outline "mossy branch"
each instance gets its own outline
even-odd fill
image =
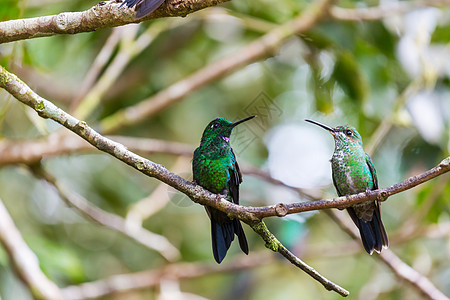
[[[261,207],[245,207],[234,204],[219,196],[212,193],[197,185],[182,178],[171,172],[161,165],[146,159],[128,150],[122,145],[103,136],[90,127],[86,123],[75,118],[59,108],[49,101],[39,96],[15,75],[0,66],[0,86],[6,90],[18,100],[34,109],[41,117],[52,119],[78,135],[98,149],[110,154],[125,163],[145,174],[155,178],[171,186],[190,197],[194,202],[216,208],[250,225],[257,232],[262,233],[262,237],[271,248],[276,250],[291,261],[295,265],[303,270],[302,262],[277,241],[275,237],[263,226],[261,220],[266,217],[275,216],[283,217],[289,214],[307,211],[331,208],[344,208],[354,204],[370,200],[376,200],[383,201],[392,195],[409,189],[447,172],[450,171],[450,157],[446,158],[436,167],[419,175],[411,177],[402,182],[386,188],[333,199],[302,203],[283,204]],[[341,294],[344,290],[329,282],[326,286]],[[311,275],[311,270],[305,268],[307,273],[317,280],[316,275]]]

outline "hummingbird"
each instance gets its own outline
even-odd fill
[[[339,126],[333,128],[315,121],[306,119],[306,121],[317,125],[329,131],[333,136],[335,143],[335,149],[331,159],[333,183],[339,196],[351,195],[370,190],[374,190],[378,189],[378,183],[376,171],[372,161],[368,154],[364,153],[362,139],[356,128],[349,125]],[[380,204],[377,200],[355,204],[347,208],[348,213],[359,230],[363,246],[367,252],[371,255],[374,250],[379,253],[384,248],[388,248],[388,238],[383,224],[381,219]]]
[[[136,18],[138,19],[143,17],[151,13],[157,9],[164,1],[165,0],[124,0],[120,6],[118,7],[121,7],[126,4],[129,8],[136,6],[135,11],[136,9]]]
[[[230,201],[239,205],[239,186],[242,181],[242,176],[234,152],[230,145],[230,136],[234,127],[255,117],[251,116],[233,123],[224,118],[217,118],[208,124],[203,133],[199,147],[194,151],[193,162],[192,160],[194,182],[213,193],[224,195]],[[241,250],[248,255],[248,246],[244,231],[239,220],[228,217],[226,213],[220,211],[214,208],[205,206],[211,225],[212,247],[214,257],[217,263],[221,263],[234,239],[234,235],[237,235]]]

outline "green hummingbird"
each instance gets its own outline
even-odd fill
[[[323,124],[307,119],[306,121],[317,125],[327,130],[333,135],[335,143],[335,149],[331,159],[333,183],[339,196],[343,196],[378,189],[378,182],[375,168],[369,155],[364,152],[361,136],[354,127],[349,125],[339,126],[333,128]],[[380,204],[378,201],[368,201],[353,205],[347,208],[348,213],[359,230],[362,242],[365,249],[371,255],[374,250],[379,253],[382,249],[388,247],[388,238],[383,224],[381,219]]]
[[[255,117],[251,116],[233,123],[224,118],[217,118],[208,124],[203,133],[199,147],[195,150],[192,165],[194,182],[213,193],[224,195],[226,197],[235,204],[239,204],[239,186],[242,181],[242,176],[234,153],[229,142],[233,128],[238,125]],[[240,248],[246,254],[248,254],[248,244],[239,219],[230,219],[227,214],[211,207],[205,207],[211,222],[212,248],[214,257],[217,263],[221,263],[225,256],[233,240],[235,234],[238,236]]]

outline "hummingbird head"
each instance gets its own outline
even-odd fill
[[[305,121],[312,123],[321,127],[329,131],[333,136],[337,147],[345,145],[356,144],[362,145],[362,139],[360,135],[355,128],[349,125],[339,126],[334,128],[312,120],[306,119]]]
[[[249,117],[245,118],[236,122],[231,122],[225,118],[221,117],[215,119],[208,124],[203,133],[202,142],[206,140],[213,140],[220,139],[228,143],[231,134],[234,127],[238,125],[255,117],[254,115]]]

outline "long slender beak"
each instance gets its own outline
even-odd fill
[[[256,116],[250,116],[248,117],[243,119],[235,122],[229,125],[232,127],[234,127],[242,123],[251,119],[255,117]]]
[[[312,123],[321,127],[327,130],[333,135],[335,134],[335,129],[331,127],[326,125],[312,120],[306,119],[304,120],[311,123]]]

